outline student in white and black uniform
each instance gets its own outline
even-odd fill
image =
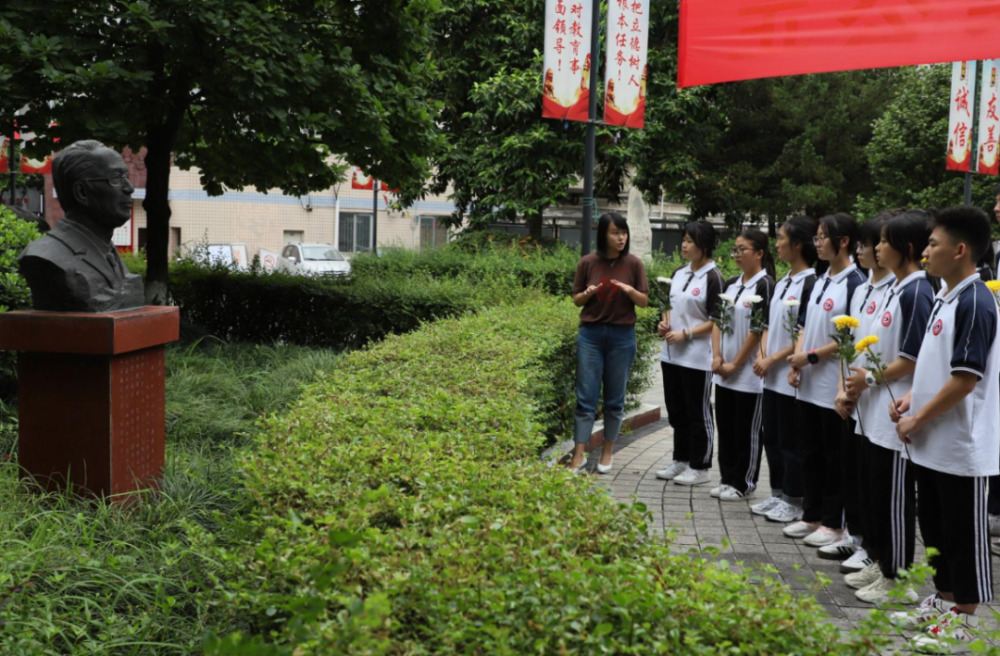
[[[995,537],[1000,535],[1000,476],[990,477],[989,485],[988,504],[990,535]],[[983,259],[989,258],[991,266],[992,279],[1000,279],[1000,253],[994,254],[991,242],[991,247]],[[996,218],[1000,222],[1000,183],[995,188],[995,204],[994,211]],[[994,555],[1000,556],[1000,541],[991,544],[991,550]],[[985,273],[981,266],[980,269],[981,273]]]
[[[964,643],[971,641],[977,621],[974,615],[978,605],[993,598],[986,501],[987,477],[1000,474],[1000,435],[1000,341],[997,337],[999,319],[996,299],[980,278],[975,265],[991,238],[991,225],[985,212],[975,207],[953,207],[937,215],[925,254],[928,274],[942,278],[948,287],[937,294],[918,357],[911,391],[891,406],[900,439],[908,445],[907,455],[912,462],[920,501],[916,512],[925,546],[939,551],[928,563],[937,570],[933,580],[938,592],[908,616],[922,622],[949,607],[926,632],[912,641],[915,650],[940,652],[949,648],[942,640],[948,638]]]
[[[867,281],[850,257],[856,249],[857,224],[853,218],[846,214],[834,214],[821,219],[816,241],[819,258],[829,263],[830,269],[816,282],[810,302],[805,306],[804,325],[794,353],[788,360],[790,365],[789,384],[799,388],[799,436],[806,451],[806,483],[803,519],[784,528],[786,537],[803,538],[808,546],[821,547],[840,540],[844,527],[844,510],[841,483],[841,446],[844,421],[834,408],[839,382],[837,344],[829,337],[835,330],[832,317],[847,314],[855,289]]]
[[[896,280],[868,334],[879,339],[869,350],[879,355],[885,369],[884,378],[871,374],[878,369],[865,352],[860,356],[847,383],[849,394],[858,398],[858,411],[865,430],[861,451],[865,547],[872,561],[865,569],[846,577],[848,585],[857,589],[856,598],[871,603],[882,604],[887,602],[899,570],[908,568],[913,564],[915,543],[915,491],[912,468],[903,455],[903,446],[886,409],[894,397],[900,398],[912,386],[914,370],[933,303],[934,291],[919,263],[928,242],[930,215],[922,210],[911,210],[888,220],[883,227],[877,253],[879,263],[893,271]],[[906,594],[915,601],[916,593],[907,588]],[[879,382],[870,387],[868,382]]]
[[[862,496],[868,495],[865,489],[867,482],[860,473],[864,468],[864,419],[858,420],[857,395],[849,393],[843,376],[851,374],[839,365],[838,387],[835,409],[844,421],[841,448],[841,486],[844,503],[845,529],[840,539],[819,549],[818,557],[837,560],[849,559],[840,570],[846,573],[864,569],[869,563],[865,554],[852,558],[862,550],[862,537],[871,534],[870,526],[864,517],[865,506],[861,503]],[[848,314],[858,320],[858,326],[853,333],[856,340],[868,335],[895,278],[894,274],[876,261],[875,248],[881,239],[881,229],[886,219],[899,212],[882,212],[859,226],[856,262],[869,273],[867,282],[857,287],[852,297]]]
[[[763,381],[752,368],[761,353],[761,340],[769,318],[769,304],[774,285],[774,264],[769,248],[769,239],[763,231],[750,229],[743,232],[736,238],[731,256],[743,273],[729,280],[723,298],[730,297],[734,305],[729,310],[732,333],[724,336],[717,324],[712,334],[716,421],[719,437],[718,459],[722,483],[711,491],[711,495],[723,501],[739,501],[753,496],[760,471],[760,459],[763,451],[761,397]],[[726,306],[720,305],[720,315]]]
[[[788,383],[789,366],[786,360],[794,351],[793,336],[786,326],[797,325],[804,305],[808,303],[816,278],[817,253],[814,241],[819,223],[811,217],[799,216],[789,220],[779,228],[776,248],[779,259],[789,263],[790,271],[776,284],[770,307],[769,325],[765,338],[765,357],[758,359],[753,371],[764,379],[762,399],[764,446],[770,473],[771,497],[751,507],[753,514],[763,515],[770,521],[785,523],[801,520],[804,489],[805,452],[797,446],[799,432],[794,389]]]
[[[669,421],[674,431],[673,463],[655,473],[658,478],[684,485],[707,484],[713,455],[714,427],[711,405],[712,380],[711,369],[712,360],[711,335],[724,282],[712,259],[717,240],[716,230],[708,221],[700,220],[686,224],[681,247],[682,257],[690,262],[674,273],[670,292],[672,311],[663,315],[657,331],[665,339],[661,354],[665,403]]]

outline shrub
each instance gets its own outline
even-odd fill
[[[0,206],[0,312],[31,308],[31,294],[26,282],[19,272],[17,261],[22,251],[33,241],[41,236],[35,223],[20,219],[14,213]],[[16,396],[16,356],[13,352],[3,351],[0,355],[0,398],[9,400]]]
[[[312,386],[289,414],[269,420],[259,448],[245,458],[246,482],[258,504],[231,529],[247,539],[242,549],[215,548],[210,557],[228,568],[220,586],[249,630],[208,639],[206,653],[215,654],[690,654],[826,654],[839,635],[815,601],[798,597],[766,575],[732,573],[727,565],[675,554],[661,541],[649,538],[645,507],[619,505],[585,479],[537,461],[545,419],[538,414],[559,375],[547,365],[573,336],[577,310],[566,300],[540,299],[519,307],[496,308],[461,319],[440,321],[346,356],[337,372]],[[838,653],[863,653],[864,645],[838,645]]]

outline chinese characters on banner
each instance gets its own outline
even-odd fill
[[[645,102],[647,75],[647,56],[649,0],[609,0],[607,23],[605,80],[604,119],[606,124],[640,128],[644,127]]]
[[[983,174],[996,175],[1000,174],[1000,149],[998,149],[998,138],[1000,138],[1000,116],[998,116],[998,75],[1000,67],[1000,59],[984,60],[981,90],[977,145],[978,159],[977,172]]]
[[[951,170],[969,172],[971,168],[972,142],[972,130],[973,122],[971,111],[975,104],[976,76],[977,61],[955,62],[953,66],[947,158],[946,169]]]
[[[41,161],[29,158],[20,151],[26,141],[30,141],[35,135],[31,133],[19,134],[15,133],[15,139],[24,141],[18,144],[17,149],[20,161],[16,171],[23,174],[50,174],[52,157],[50,155]],[[8,139],[4,136],[0,136],[0,173],[9,173],[9,152],[10,144]]]
[[[588,121],[590,76],[591,72],[590,48],[593,0],[547,0],[546,5],[542,111],[543,117],[579,121]]]

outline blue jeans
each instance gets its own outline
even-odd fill
[[[627,384],[637,348],[634,326],[591,323],[580,325],[577,344],[577,398],[574,439],[577,444],[587,444],[590,440],[603,384],[604,398],[604,440],[613,442],[619,435],[623,418]]]

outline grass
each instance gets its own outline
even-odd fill
[[[258,433],[257,418],[278,412],[297,397],[302,386],[324,371],[334,371],[339,356],[332,352],[285,346],[269,347],[203,343],[167,350],[167,403],[168,425],[167,464],[161,489],[156,494],[141,494],[129,506],[80,501],[67,494],[43,494],[20,480],[14,461],[4,460],[0,474],[0,653],[31,656],[47,654],[130,655],[199,653],[206,632],[238,631],[244,626],[216,585],[219,565],[202,555],[206,543],[222,544],[235,536],[230,530],[230,519],[244,512],[251,501],[236,468],[236,454]],[[16,428],[8,409],[3,434],[9,454]]]

